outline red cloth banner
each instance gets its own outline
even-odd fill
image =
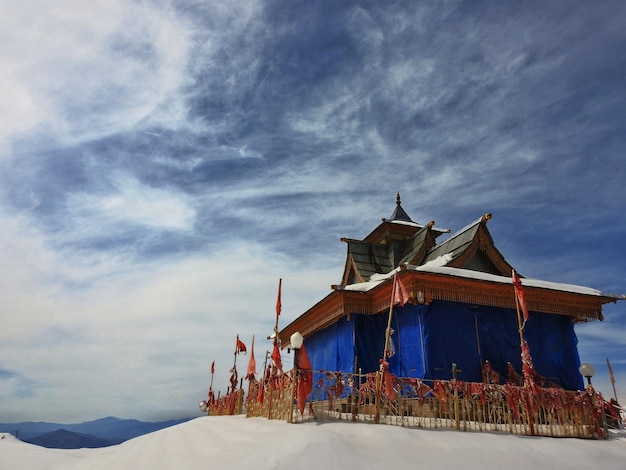
[[[608,357],[607,356],[606,360],[608,368],[610,380],[612,385],[614,386],[615,384],[615,379],[613,373]]]
[[[392,376],[389,370],[389,362],[381,360],[382,368],[383,379],[383,383],[385,394],[392,401],[396,399],[396,390],[394,389]]]
[[[392,298],[393,304],[398,304],[399,302],[400,306],[404,306],[407,301],[408,303],[409,297],[405,287],[399,278],[396,270],[394,277],[392,292]]]
[[[247,351],[245,344],[240,340],[238,335],[237,334],[236,345],[236,354],[241,353],[246,353]]]
[[[246,377],[246,379],[250,380],[255,378],[256,370],[256,363],[254,355],[254,337],[253,335],[251,350],[251,354],[249,360]]]
[[[275,337],[273,351],[271,356],[273,361],[275,365],[282,374],[283,370],[282,363],[280,349],[279,349],[277,341]]]
[[[281,295],[282,279],[279,279],[278,293],[277,297],[276,308],[276,316],[278,317],[280,315],[282,307],[281,299]]]
[[[512,280],[516,296],[523,314],[524,322],[528,321],[529,316],[524,297],[524,294],[521,281],[518,275],[514,269],[512,271]]]
[[[300,414],[303,414],[307,399],[313,388],[313,376],[312,367],[304,343],[300,349],[299,349],[297,358],[298,370],[296,371],[297,375],[297,384],[296,397]]]

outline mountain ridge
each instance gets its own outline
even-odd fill
[[[86,422],[65,424],[58,423],[25,421],[14,423],[0,423],[0,432],[9,433],[26,442],[31,442],[39,437],[60,430],[66,431],[85,436],[89,436],[111,442],[109,445],[118,444],[127,440],[165,428],[186,422],[194,418],[185,418],[151,422],[132,419],[123,419],[109,416]],[[55,447],[63,444],[63,434],[58,434],[59,440],[57,445],[51,439],[45,447],[58,448],[69,448],[67,447]]]
[[[57,430],[23,441],[25,442],[46,448],[67,449],[92,448],[106,447],[120,443],[88,434],[79,433],[62,429]]]

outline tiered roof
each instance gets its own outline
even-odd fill
[[[434,220],[425,225],[414,222],[402,207],[399,192],[396,201],[396,207],[390,219],[382,219],[382,223],[363,240],[341,238],[348,246],[346,261],[341,286],[370,281],[373,274],[385,274],[402,265],[410,265],[419,266],[443,257],[447,258],[446,266],[469,269],[493,274],[510,275],[512,268],[495,246],[486,225],[492,214],[487,214],[438,245],[435,240],[444,233],[450,233],[450,229],[439,229],[434,227]]]
[[[486,226],[492,215],[486,214],[438,244],[437,239],[451,230],[435,228],[434,220],[424,225],[413,221],[403,208],[398,194],[396,200],[396,207],[390,219],[384,219],[364,240],[341,238],[347,245],[347,255],[341,284],[332,286],[332,292],[279,333],[284,345],[296,330],[306,336],[335,322],[343,316],[354,313],[376,314],[388,309],[393,275],[398,270],[413,302],[443,300],[515,309],[515,303],[511,279],[512,267],[497,249]],[[608,294],[588,287],[534,280],[523,278],[526,302],[530,311],[567,315],[577,322],[602,319],[602,304],[626,299],[626,296]]]

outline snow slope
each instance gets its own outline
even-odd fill
[[[408,429],[394,426],[344,422],[312,422],[293,425],[259,418],[246,419],[242,416],[228,417],[203,417],[127,441],[117,446],[99,449],[61,450],[42,448],[23,443],[8,435],[0,441],[0,470],[97,470],[214,469],[283,469],[296,463],[300,469],[356,468],[361,469],[424,468],[467,470],[484,468],[514,470],[533,468],[550,469],[564,469],[601,468],[605,470],[626,468],[626,433],[620,430],[608,442],[562,438],[529,437],[494,433],[476,433],[426,429]]]

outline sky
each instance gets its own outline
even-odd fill
[[[27,469],[32,470],[107,470],[113,468],[122,470],[185,469],[210,468],[267,470],[284,468],[286,462],[299,469],[338,468],[378,469],[393,468],[434,468],[445,470],[465,469],[475,470],[487,468],[515,470],[538,468],[548,470],[601,468],[606,470],[621,469],[626,458],[626,435],[623,430],[613,430],[609,441],[562,438],[530,437],[496,433],[465,432],[452,430],[404,428],[399,426],[343,421],[312,422],[293,424],[239,415],[199,418],[106,448],[68,450],[44,448],[21,442],[8,433],[0,442],[0,464],[7,470]]]
[[[278,279],[283,278],[281,328],[326,296],[341,279],[346,253],[339,237],[362,238],[394,211],[397,191],[412,220],[457,231],[487,212],[494,214],[488,226],[498,248],[522,276],[626,294],[624,156],[626,149],[626,3],[620,1],[520,2],[446,1],[248,1],[166,0],[0,1],[0,283],[0,421],[83,421],[105,416],[151,420],[195,416],[210,384],[210,364],[215,361],[214,391],[226,392],[237,334],[249,346],[254,334],[257,364],[262,364],[273,324]],[[626,301],[604,307],[604,321],[576,326],[581,360],[597,367],[593,381],[608,398],[613,395],[605,360],[610,357],[618,391],[626,402]],[[243,373],[249,356],[238,356],[237,368]]]

